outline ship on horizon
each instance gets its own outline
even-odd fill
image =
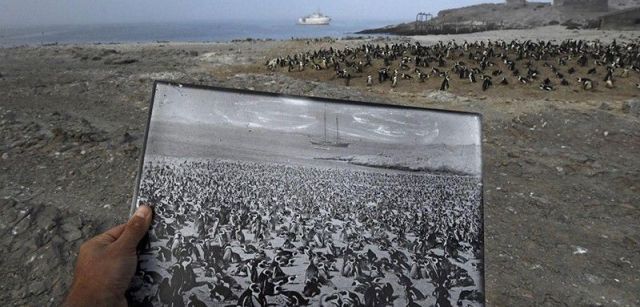
[[[298,24],[301,25],[329,25],[331,18],[319,12],[317,12],[312,14],[298,19]]]

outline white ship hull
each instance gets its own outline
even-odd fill
[[[312,18],[299,18],[298,20],[298,24],[303,25],[328,25],[332,19],[328,17],[322,17],[316,18],[310,17]]]

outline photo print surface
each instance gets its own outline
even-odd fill
[[[300,97],[282,96],[214,88],[194,87],[158,82],[155,88],[138,188],[133,205],[148,203],[154,207],[154,217],[147,241],[141,245],[138,269],[127,294],[131,304],[158,306],[455,306],[482,306],[484,301],[481,154],[481,124],[479,115]]]

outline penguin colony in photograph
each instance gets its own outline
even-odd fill
[[[274,71],[300,72],[310,70],[331,72],[335,78],[343,79],[347,87],[357,80],[358,85],[396,87],[411,83],[425,84],[422,87],[447,91],[460,83],[477,84],[477,90],[487,91],[496,88],[517,85],[525,87],[535,87],[543,91],[555,91],[561,87],[587,91],[599,89],[613,90],[621,86],[640,88],[640,46],[637,42],[619,43],[615,41],[605,44],[598,41],[566,40],[558,44],[553,41],[499,41],[456,42],[440,43],[424,47],[421,43],[368,44],[340,49],[329,48],[273,58],[266,62],[267,69]],[[629,77],[630,81],[618,82]]]
[[[148,240],[144,243],[137,272],[128,292],[130,303],[141,306],[326,306],[483,306],[482,272],[483,236],[481,214],[481,185],[479,177],[471,176],[346,168],[326,168],[258,162],[222,160],[185,160],[165,157],[146,162],[142,176],[139,201],[154,205],[154,217]]]

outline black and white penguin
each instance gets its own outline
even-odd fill
[[[500,82],[501,85],[508,85],[509,83],[506,78],[507,77],[503,77],[501,81]]]
[[[582,86],[584,90],[589,90],[593,89],[593,82],[591,79],[585,78],[578,78],[577,80]]]
[[[524,84],[527,84],[529,81],[526,77],[520,76],[518,76],[519,83],[520,82]]]
[[[397,75],[394,75],[392,78],[392,83],[391,87],[394,88],[397,86],[397,82],[398,80]]]
[[[191,294],[189,297],[189,302],[187,305],[187,307],[207,307],[207,305],[202,301],[194,294]]]
[[[449,87],[450,87],[449,82],[449,77],[447,76],[445,76],[441,84],[440,89],[442,91],[448,91]]]
[[[486,76],[485,77],[483,81],[482,87],[483,91],[485,91],[491,87],[493,85],[490,77]]]
[[[540,84],[539,88],[542,90],[548,91],[552,91],[554,89],[552,85],[548,84],[543,84],[545,83],[541,84]]]
[[[284,296],[286,301],[287,301],[287,306],[304,306],[309,304],[309,300],[307,299],[301,294],[299,292],[287,290],[282,290],[278,293],[283,296]]]
[[[303,294],[307,297],[313,297],[320,294],[321,292],[319,284],[317,278],[313,278],[313,279],[305,281],[305,285],[303,290]]]
[[[373,76],[369,75],[367,77],[366,85],[369,87],[373,85],[372,77]]]

